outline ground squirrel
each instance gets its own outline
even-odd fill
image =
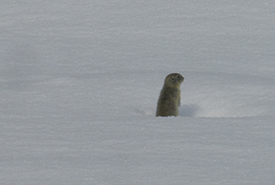
[[[171,73],[173,74],[169,74],[165,79],[164,84],[159,97],[157,107],[156,116],[178,116],[179,112],[178,113],[178,108],[180,105],[180,86],[184,79],[184,78],[181,74],[177,73]]]

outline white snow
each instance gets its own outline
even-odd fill
[[[53,184],[66,185],[71,184],[130,185],[151,184],[225,185],[275,185],[275,95],[275,34],[275,2],[269,0],[231,1],[210,0],[164,1],[150,1],[104,0],[98,1],[78,0],[41,1],[29,0],[21,1],[5,0],[0,5],[0,73],[1,100],[0,113],[0,184],[20,185],[39,184]],[[186,78],[181,87],[181,104],[179,117],[155,117],[156,103],[166,75],[175,72],[180,73]]]

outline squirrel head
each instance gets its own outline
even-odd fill
[[[184,78],[181,74],[177,73],[172,73],[168,75],[165,79],[165,85],[171,87],[179,87],[184,80]]]

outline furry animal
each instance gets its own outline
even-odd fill
[[[180,86],[184,79],[184,78],[181,74],[177,73],[171,73],[173,74],[169,74],[165,79],[164,84],[162,89],[158,100],[157,107],[156,116],[163,116],[161,117],[170,116],[178,116],[179,112],[178,113],[178,108],[180,105],[180,95],[181,91],[180,90]]]

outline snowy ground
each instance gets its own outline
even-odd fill
[[[147,1],[107,0],[95,1],[81,0],[37,1],[33,0],[19,1],[4,1],[0,8],[0,40],[0,85],[1,89],[0,124],[0,184],[20,185],[39,184],[53,184],[66,185],[70,184],[131,185],[149,184],[230,185],[250,184],[275,185],[275,95],[275,33],[275,2],[268,0],[257,0],[229,2],[217,0],[159,1]],[[181,87],[182,99],[179,117],[155,118],[156,104],[165,76],[173,72],[179,72],[186,78]]]

